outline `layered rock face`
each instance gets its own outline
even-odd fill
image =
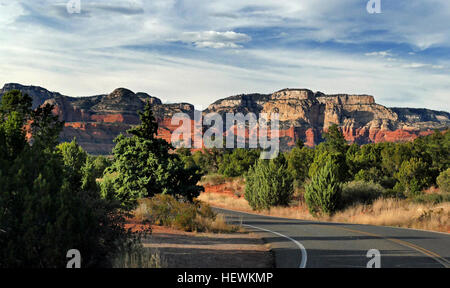
[[[227,113],[254,113],[257,117],[263,113],[278,113],[280,122],[280,146],[282,150],[287,150],[294,146],[296,140],[300,139],[311,147],[323,141],[321,134],[332,124],[339,124],[347,141],[361,144],[385,141],[409,141],[419,136],[432,133],[434,129],[446,129],[450,124],[450,113],[423,109],[397,108],[388,108],[375,103],[374,96],[364,95],[328,95],[306,89],[285,89],[271,94],[250,94],[233,96],[216,101],[203,111],[203,114],[214,112],[223,115]],[[0,91],[0,98],[4,93],[13,89],[17,89],[33,97],[33,108],[46,103],[54,105],[54,111],[66,124],[61,136],[61,141],[71,141],[74,136],[85,150],[93,154],[109,154],[114,146],[113,139],[134,125],[139,123],[138,111],[143,110],[145,103],[150,102],[159,125],[158,136],[170,142],[172,132],[180,126],[171,124],[172,116],[178,112],[187,113],[193,120],[195,111],[193,105],[187,103],[163,104],[160,99],[144,93],[136,93],[124,88],[119,88],[108,94],[86,97],[70,97],[35,86],[23,86],[19,84],[6,84]]]
[[[369,95],[349,95],[345,94],[329,95],[305,89],[285,89],[269,95],[263,94],[239,95],[219,100],[210,105],[204,112],[216,112],[220,114],[241,112],[246,113],[251,112],[256,114],[263,113],[278,113],[280,124],[280,143],[283,150],[291,148],[297,139],[301,139],[309,146],[313,146],[323,141],[322,134],[333,124],[337,124],[342,130],[348,142],[361,144],[388,141],[410,141],[421,135],[427,135],[432,133],[434,129],[446,129],[450,124],[450,113],[423,109],[397,108],[389,108],[375,103],[374,97]]]

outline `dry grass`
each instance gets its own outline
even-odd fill
[[[243,198],[235,198],[225,194],[207,193],[202,193],[199,197],[199,199],[214,206],[247,212],[257,213],[256,214],[307,220],[314,220],[334,222],[391,226],[420,229],[450,233],[450,203],[448,202],[437,204],[420,204],[405,200],[393,199],[379,199],[375,201],[370,205],[366,205],[358,204],[341,211],[330,217],[326,216],[315,218],[309,213],[306,205],[302,202],[289,207],[275,207],[269,210],[256,212],[252,210],[247,201]]]
[[[344,222],[375,225],[403,227],[437,231],[446,232],[450,232],[450,203],[448,202],[435,205],[431,204],[423,204],[413,203],[407,200],[389,199],[378,199],[371,205],[356,205],[336,214],[332,217],[327,219],[336,222]]]
[[[113,268],[162,268],[166,267],[164,262],[159,252],[159,250],[151,248],[145,248],[139,244],[139,247],[135,247],[133,248],[118,254],[113,262]]]
[[[164,226],[185,231],[219,233],[229,233],[239,231],[241,227],[227,224],[223,215],[217,214],[213,211],[207,203],[199,201],[193,203],[179,202],[174,197],[167,195],[158,195],[149,199],[140,199],[138,207],[133,211],[134,219],[140,222],[146,222],[151,224]]]
[[[235,225],[231,225],[227,223],[225,218],[223,214],[218,214],[214,219],[203,217],[199,215],[197,215],[197,219],[196,220],[199,226],[203,227],[203,231],[211,233],[230,233],[239,231],[241,229],[240,227]]]
[[[241,211],[251,212],[252,210],[247,201],[242,197],[238,198],[232,197],[229,195],[221,193],[201,193],[198,199],[209,204],[213,206],[226,208],[233,209]]]

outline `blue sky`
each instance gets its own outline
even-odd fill
[[[326,93],[349,93],[374,95],[378,103],[391,107],[421,107],[450,111],[450,0],[381,0],[382,14],[369,14],[366,10],[367,0],[276,0],[189,0],[185,1],[167,0],[99,0],[95,1],[81,0],[81,14],[67,13],[66,1],[48,0],[0,0],[0,85],[7,82],[37,85],[72,96],[91,95],[109,92],[118,87],[125,87],[135,91],[146,92],[167,102],[191,102],[200,110],[218,99],[241,93],[270,93],[285,88],[305,88]]]

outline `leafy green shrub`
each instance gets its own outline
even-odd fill
[[[293,182],[291,174],[286,170],[286,166],[284,163],[280,163],[277,158],[269,161],[265,160],[260,160],[252,167],[250,169],[246,177],[246,184],[244,197],[248,202],[251,207],[255,210],[269,209],[274,206],[284,206],[288,205],[293,195]]]
[[[412,159],[403,162],[399,170],[395,175],[395,176],[399,182],[395,189],[398,191],[404,190],[406,195],[410,197],[420,194],[422,190],[430,186],[432,182],[432,178],[431,178],[428,164],[420,159],[416,158],[410,158]]]
[[[337,177],[339,167],[334,161],[330,160],[317,172],[313,176],[310,183],[306,186],[305,199],[308,206],[309,210],[312,215],[323,214],[329,215],[336,211],[340,202],[342,186]]]
[[[237,148],[239,149],[234,149],[232,153],[227,153],[223,155],[221,160],[219,164],[219,168],[218,172],[228,177],[235,177],[244,175],[249,169],[258,159],[260,156],[260,151],[255,149],[247,149]]]
[[[436,181],[439,187],[443,192],[447,192],[450,193],[450,168],[448,168],[448,169],[444,171],[437,177],[437,181]]]
[[[344,184],[342,190],[341,203],[342,203],[341,207],[344,208],[351,205],[358,203],[365,204],[371,204],[375,200],[385,195],[385,189],[381,185],[371,182],[357,181],[353,181]]]

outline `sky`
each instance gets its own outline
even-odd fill
[[[119,87],[125,87],[135,92],[145,92],[167,103],[186,102],[194,104],[197,109],[204,109],[215,100],[243,93],[271,93],[286,88],[305,88],[330,94],[341,93],[374,95],[377,103],[390,107],[417,107],[450,111],[450,0],[381,0],[381,13],[369,14],[366,8],[367,0],[166,0],[80,0],[80,10],[67,9],[67,1],[49,0],[0,0],[0,86],[10,82],[39,86],[70,96],[85,96],[108,93]]]

